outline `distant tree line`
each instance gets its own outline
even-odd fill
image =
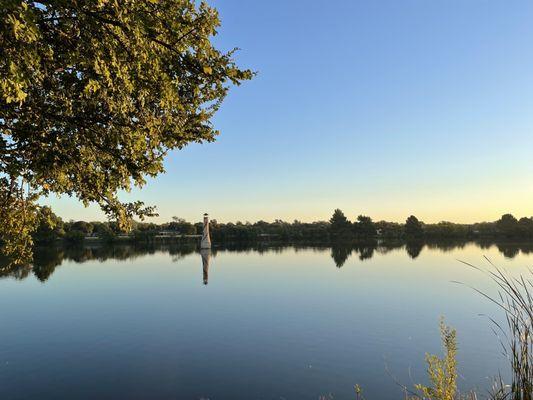
[[[330,225],[329,229],[331,238],[339,240],[344,240],[374,238],[391,238],[411,240],[432,239],[465,239],[488,238],[511,239],[533,239],[533,217],[524,217],[517,220],[512,214],[504,214],[499,220],[492,222],[485,222],[470,224],[461,224],[444,221],[438,223],[426,224],[413,215],[409,216],[403,224],[385,221],[373,222],[371,218],[360,214],[354,222],[349,221],[342,211],[337,208],[329,221]]]
[[[253,241],[304,241],[312,243],[330,243],[384,239],[400,239],[410,241],[440,239],[470,239],[487,238],[510,239],[533,239],[533,218],[522,217],[518,220],[510,214],[505,214],[498,221],[469,224],[460,224],[449,222],[426,224],[413,215],[409,216],[404,223],[381,221],[375,222],[368,216],[360,215],[351,222],[341,210],[336,209],[329,221],[303,222],[296,220],[292,222],[277,220],[273,222],[259,221],[252,223],[248,222],[222,223],[212,220],[210,227],[213,241],[218,243]],[[52,212],[49,207],[40,207],[38,214],[38,225],[33,235],[35,243],[49,242],[61,239],[70,242],[80,242],[89,238],[110,242],[117,240],[126,240],[140,242],[149,242],[158,238],[193,237],[202,233],[203,226],[202,222],[192,223],[177,217],[170,222],[160,224],[134,222],[132,230],[127,235],[120,230],[118,222],[108,222],[64,221]]]

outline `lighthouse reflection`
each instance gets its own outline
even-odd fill
[[[209,249],[202,249],[200,252],[202,260],[203,272],[203,281],[204,285],[208,284],[209,273],[209,269],[211,254],[211,250]]]

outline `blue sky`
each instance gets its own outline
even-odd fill
[[[122,199],[139,199],[158,207],[161,222],[177,216],[196,222],[206,210],[219,221],[294,220],[327,220],[335,207],[342,208],[351,219],[362,213],[381,219],[402,221],[411,213],[428,222],[447,220],[466,222],[497,219],[503,212],[533,216],[533,206],[533,3],[529,1],[427,0],[356,1],[280,0],[259,1],[213,0],[209,2],[219,10],[223,24],[215,41],[221,49],[242,48],[237,57],[239,65],[259,71],[256,79],[232,90],[214,121],[221,134],[215,143],[190,146],[169,156],[165,164],[167,172]],[[46,201],[65,219],[103,219],[97,207],[85,208],[75,200],[51,198]]]

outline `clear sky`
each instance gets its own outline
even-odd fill
[[[122,199],[139,199],[158,207],[160,222],[178,216],[196,222],[206,210],[219,221],[294,220],[327,220],[335,208],[341,208],[351,220],[361,213],[380,219],[401,221],[413,213],[426,222],[495,220],[506,211],[519,216],[533,216],[533,1],[508,1],[468,0],[306,0],[210,0],[220,10],[222,26],[215,42],[223,49],[242,48],[237,57],[240,65],[260,72],[254,80],[232,90],[214,121],[221,134],[215,143],[190,146],[169,156],[165,164],[167,172]],[[103,219],[97,207],[85,208],[74,199],[53,199],[46,200],[63,219]]]

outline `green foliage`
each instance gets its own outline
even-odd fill
[[[83,221],[77,221],[69,224],[69,229],[73,231],[77,231],[85,235],[91,235],[93,231],[94,227],[92,223],[87,222]]]
[[[347,239],[351,237],[351,223],[340,209],[335,209],[333,214],[330,220],[330,228],[332,236],[337,239]]]
[[[404,230],[403,225],[395,222],[380,221],[375,223],[376,231],[377,229],[377,234],[381,237],[392,239],[396,239],[404,237]]]
[[[446,326],[441,319],[440,326],[441,334],[445,355],[441,358],[435,355],[427,354],[426,359],[428,366],[428,376],[432,386],[425,386],[420,384],[416,385],[416,389],[420,391],[424,399],[433,400],[453,400],[457,398],[457,367],[456,356],[457,352],[456,335],[456,331]]]
[[[68,231],[65,235],[65,240],[71,243],[79,243],[83,242],[85,238],[85,234],[83,232],[76,230],[71,230],[73,231]]]
[[[504,214],[496,223],[497,231],[502,235],[506,237],[512,237],[517,235],[519,231],[519,223],[517,219],[513,215],[509,214]]]
[[[516,234],[518,235],[516,236],[528,238],[533,236],[533,219],[531,218],[522,217],[518,222],[517,230]]]
[[[106,242],[113,242],[116,238],[116,234],[112,228],[109,223],[102,223],[94,222],[92,223],[93,227],[93,234],[97,236],[99,238]]]
[[[357,222],[353,224],[354,232],[357,237],[368,238],[373,238],[377,236],[377,232],[376,227],[371,218],[367,216],[359,215],[357,219]]]
[[[36,197],[34,193],[25,190],[25,186],[22,182],[10,181],[4,177],[0,177],[0,231],[1,253],[12,261],[14,266],[23,265],[27,264],[31,262],[32,254],[31,248],[33,244],[32,232],[37,223],[37,208],[34,203]]]
[[[357,383],[354,387],[356,398],[356,400],[364,400],[363,391],[360,385],[358,384]]]
[[[37,227],[33,234],[33,238],[36,243],[51,242],[64,236],[64,224],[60,217],[54,214],[50,207],[44,206],[37,209]]]
[[[436,224],[424,224],[424,236],[430,238],[447,238],[452,239],[461,238],[465,238],[473,236],[471,227],[469,225],[452,223],[452,222],[443,221]]]
[[[423,236],[423,229],[422,224],[415,216],[411,215],[412,216],[408,217],[406,221],[404,231],[405,229],[405,235],[412,238],[419,237]]]
[[[210,42],[220,23],[217,11],[203,2],[198,5],[194,0],[48,1],[3,0],[0,27],[0,217],[6,222],[0,230],[0,236],[6,244],[4,253],[11,255],[30,245],[36,217],[33,204],[38,195],[53,193],[75,196],[85,204],[96,203],[124,229],[128,229],[133,216],[144,217],[154,214],[154,209],[137,202],[122,204],[116,192],[143,185],[147,176],[154,177],[163,171],[163,159],[170,150],[182,148],[191,142],[212,142],[218,133],[210,122],[232,84],[237,85],[253,76],[252,71],[239,69],[233,59],[234,50],[223,54]]]
[[[173,221],[167,224],[166,224],[165,228],[171,231],[174,231],[181,234],[188,235],[192,235],[196,234],[196,229],[193,224],[190,223],[181,218],[175,217],[173,217]]]
[[[459,392],[457,386],[457,348],[456,331],[450,327],[446,326],[443,319],[440,320],[440,330],[444,354],[442,358],[431,354],[426,354],[427,370],[430,385],[416,384],[413,392],[409,387],[400,384],[404,392],[404,398],[407,400],[475,400],[479,398],[475,392],[469,392],[465,394]],[[501,379],[496,381],[493,390],[489,392],[489,398],[493,400],[501,400],[508,399],[508,393]],[[355,385],[356,399],[364,399],[361,386]]]
[[[153,239],[154,241],[156,235],[156,231],[150,230],[135,230],[133,233],[133,238],[135,241],[146,242],[153,242]]]

